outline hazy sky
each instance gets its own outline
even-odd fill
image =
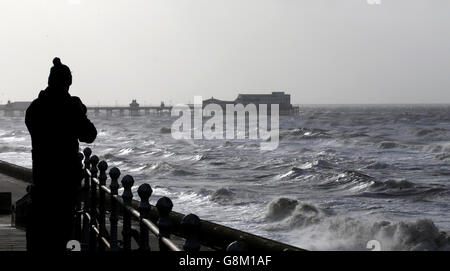
[[[201,95],[206,98],[234,99],[238,93],[263,93],[283,90],[291,94],[294,103],[450,103],[450,0],[381,0],[381,5],[370,5],[365,0],[94,0],[0,0],[0,102],[34,99],[40,89],[45,88],[53,57],[58,56],[72,69],[74,80],[70,93],[81,97],[88,104],[124,104],[136,97],[141,104],[158,104],[162,100],[173,103],[193,101],[193,95]]]

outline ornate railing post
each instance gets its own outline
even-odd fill
[[[92,251],[96,251],[97,249],[97,234],[94,229],[97,225],[96,221],[97,217],[97,185],[94,180],[98,177],[97,176],[98,171],[97,166],[99,159],[96,155],[95,155],[90,158],[91,168],[90,167],[91,175],[91,186],[90,209],[90,216],[91,220],[90,227],[90,232],[91,232],[89,240],[89,250]]]
[[[98,216],[99,226],[99,232],[101,237],[106,237],[107,230],[106,229],[106,223],[105,218],[106,214],[105,203],[105,191],[100,187],[106,185],[107,175],[106,176],[106,171],[108,167],[108,165],[105,161],[101,161],[98,165],[98,168],[100,172],[99,177],[99,185],[100,183],[99,192],[99,212]],[[104,251],[106,247],[104,243],[103,242],[99,242],[99,249],[100,251]]]
[[[81,178],[77,184],[77,188],[75,210],[75,219],[73,236],[75,240],[81,241],[82,219],[81,220],[82,214],[82,199],[81,195],[82,189],[82,181],[84,177],[83,170],[83,163],[84,155],[80,152],[78,155],[80,161],[81,173]]]
[[[186,234],[186,240],[183,249],[188,252],[192,252],[199,251],[200,247],[199,236],[201,226],[201,222],[199,218],[199,217],[194,214],[188,214],[182,219],[181,224],[183,230]]]
[[[84,156],[84,175],[83,198],[83,213],[86,214],[89,213],[89,201],[90,181],[90,177],[86,170],[90,168],[90,156],[92,152],[90,148],[86,148],[83,150]],[[89,244],[90,224],[87,216],[85,215],[83,217],[82,240],[82,248],[81,246],[82,251],[87,251],[88,249]]]
[[[111,251],[115,251],[119,250],[117,239],[118,217],[118,212],[117,203],[114,197],[119,194],[118,193],[119,186],[118,179],[121,173],[119,169],[115,167],[114,167],[110,169],[109,173],[111,180],[110,188],[111,192],[110,201],[111,206],[110,221],[110,241]]]
[[[159,214],[159,218],[157,222],[157,225],[159,229],[159,247],[160,251],[166,251],[168,250],[166,246],[161,242],[161,237],[170,238],[170,236],[173,226],[172,222],[170,219],[169,215],[172,210],[173,206],[173,204],[169,197],[162,197],[157,201],[156,206]]]
[[[85,157],[84,161],[84,165],[86,169],[90,169],[90,157],[92,153],[92,150],[88,147],[86,147],[83,151],[84,157]]]
[[[81,169],[81,173],[80,171],[82,178],[80,180],[80,186],[81,184],[82,179],[83,181],[84,175],[84,159],[85,157],[83,153],[81,151],[80,153],[79,151],[78,156],[80,163],[79,165]]]
[[[143,184],[138,187],[138,194],[140,198],[139,213],[140,211],[140,228],[139,245],[139,249],[143,251],[148,251],[150,250],[149,241],[149,231],[145,224],[141,221],[144,219],[149,219],[151,205],[150,207],[149,200],[149,199],[153,191],[150,185],[146,183]]]
[[[123,221],[123,248],[126,252],[131,250],[131,214],[127,209],[127,207],[131,207],[132,203],[133,194],[131,189],[134,183],[134,181],[133,177],[129,175],[125,175],[122,180],[122,185],[124,189],[122,196],[123,202],[124,202]]]

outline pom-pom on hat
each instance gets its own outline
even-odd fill
[[[56,57],[53,59],[53,64],[54,66],[61,65],[62,65],[60,58]]]
[[[62,64],[60,58],[56,57],[53,60],[53,66],[50,71],[50,74],[48,80],[48,85],[54,87],[67,87],[71,85],[72,83],[72,77],[71,72],[68,66]]]

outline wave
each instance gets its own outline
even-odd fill
[[[163,127],[160,129],[160,133],[164,134],[168,134],[171,133],[171,128]]]
[[[291,215],[298,203],[298,201],[296,200],[291,199],[287,198],[278,198],[278,199],[271,201],[268,206],[268,210],[266,216],[267,219],[271,221],[283,219]]]
[[[340,190],[353,193],[363,190],[363,191],[374,183],[375,183],[375,178],[355,170],[347,170],[341,173],[336,176],[326,179],[322,182],[316,185],[318,188],[325,189],[329,189]]]
[[[316,168],[317,170],[325,169],[331,169],[335,167],[332,163],[320,159],[305,163],[297,167],[291,167],[287,172],[279,174],[275,176],[275,180],[281,180],[281,181],[298,179],[297,178],[309,173],[314,173]],[[285,168],[289,165],[266,165],[262,166],[259,166],[254,169],[261,169],[265,170],[268,169],[272,169],[272,170],[281,168]]]
[[[155,172],[169,172],[175,169],[170,163],[164,161],[160,161],[150,166],[150,169]]]
[[[255,194],[259,200],[259,195],[256,195],[254,191],[243,189],[239,189],[226,187],[222,187],[216,190],[201,189],[197,194],[210,202],[225,206],[225,205],[232,206],[240,206],[243,208],[251,208],[251,206],[255,206],[258,202],[258,200],[255,200]]]
[[[100,159],[103,160],[118,162],[129,164],[132,160],[130,160],[130,157],[126,155],[120,155],[119,157],[119,154],[114,152],[108,152],[104,154],[99,156]]]
[[[328,169],[333,168],[336,166],[330,162],[329,162],[325,160],[319,159],[311,162],[308,162],[299,167],[302,169],[308,169],[317,168]]]
[[[216,161],[214,162],[210,162],[210,165],[218,166],[222,165],[226,165],[228,163],[224,161]]]
[[[193,175],[197,174],[194,171],[185,169],[181,166],[178,166],[174,164],[169,163],[165,161],[159,161],[152,165],[149,165],[145,167],[145,169],[149,168],[148,169],[153,172],[153,174],[165,175],[170,174],[176,176],[184,176]]]
[[[132,172],[141,172],[147,168],[148,168],[148,165],[143,165],[133,168],[132,168],[127,171]]]
[[[20,138],[21,136],[28,135],[30,134],[26,131],[20,130],[15,130],[13,131],[2,131],[0,135],[0,138],[15,138],[13,137]]]
[[[387,191],[396,190],[409,189],[413,189],[416,187],[414,183],[408,181],[403,179],[395,180],[397,179],[390,179],[388,180],[383,182],[379,181],[375,181],[371,186],[371,190],[376,191]]]
[[[367,190],[360,195],[364,196],[377,197],[410,196],[417,196],[421,199],[431,196],[440,194],[447,191],[446,187],[439,185],[419,185],[404,179],[389,179],[384,181],[375,181],[369,186]]]
[[[416,221],[407,221],[365,220],[357,218],[336,215],[332,210],[320,208],[315,205],[290,199],[280,198],[270,203],[266,216],[268,221],[273,223],[267,226],[267,230],[274,231],[285,230],[290,231],[290,235],[296,239],[295,244],[301,247],[313,250],[367,250],[367,243],[371,240],[377,240],[381,246],[381,250],[405,250],[409,251],[424,250],[450,250],[450,238],[445,232],[441,232],[430,219],[420,219]],[[283,215],[277,216],[273,216],[275,209]],[[273,206],[285,206],[275,208]]]
[[[328,130],[323,129],[311,128],[298,128],[296,129],[290,129],[286,131],[281,131],[280,138],[280,140],[291,140],[310,139],[314,139],[331,138],[331,135],[328,134]]]
[[[312,173],[316,170],[326,169],[330,169],[335,168],[335,165],[325,160],[319,159],[311,162],[307,162],[299,166],[295,166],[290,168],[287,172],[279,174],[275,177],[277,181],[278,180],[292,180],[304,175],[308,173]],[[266,170],[270,169],[274,170],[288,167],[290,165],[284,164],[279,165],[265,165],[256,167],[255,169],[260,170]]]
[[[183,169],[175,169],[171,171],[172,174],[176,176],[180,176],[195,175],[195,173],[194,172]]]
[[[423,150],[427,152],[438,153],[450,153],[450,143],[446,143],[442,144],[432,144],[424,146]]]
[[[396,148],[400,146],[398,143],[390,141],[384,141],[379,144],[379,148],[384,149],[389,149]]]
[[[347,170],[336,176],[326,179],[315,186],[322,189],[341,191],[346,193],[350,193],[355,196],[372,197],[376,198],[383,197],[414,196],[421,199],[448,191],[443,185],[435,184],[416,184],[410,181],[403,179],[397,179],[377,180],[376,178],[354,170]]]
[[[391,167],[391,165],[385,163],[379,162],[375,162],[373,163],[372,163],[364,167],[366,169],[387,169]]]
[[[28,147],[16,146],[1,145],[0,148],[0,153],[14,152],[15,153],[31,152],[31,148]]]
[[[346,138],[350,138],[365,137],[369,137],[369,135],[365,133],[361,132],[353,132],[355,133],[350,133],[345,135]]]
[[[305,172],[306,171],[300,168],[294,167],[291,170],[284,174],[278,175],[277,179],[284,180],[289,180],[294,179],[304,174]]]
[[[211,157],[205,154],[197,154],[193,156],[189,159],[196,161],[200,161],[207,160],[211,159]]]
[[[196,154],[181,154],[176,155],[176,160],[183,161],[192,161],[196,162],[206,160],[208,160],[212,159],[209,155],[205,154],[198,153]]]
[[[279,222],[273,225],[268,229],[274,230],[287,229],[291,230],[297,228],[301,228],[320,223],[320,222],[324,217],[329,215],[330,213],[323,210],[312,204],[298,201],[293,199],[285,198],[279,198],[269,202],[265,218],[270,221]]]
[[[120,150],[117,155],[119,156],[123,156],[128,155],[134,151],[134,149],[132,148],[124,148]]]
[[[211,201],[222,204],[226,204],[232,202],[236,195],[231,189],[223,188],[221,188],[217,190],[211,195]]]
[[[441,160],[445,160],[450,159],[450,154],[445,154],[444,153],[436,155],[436,159],[437,158]]]
[[[447,132],[447,130],[443,128],[435,128],[431,129],[421,128],[422,129],[418,129],[415,134],[418,137],[433,137],[445,135]]]

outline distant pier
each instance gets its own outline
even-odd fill
[[[128,115],[130,116],[153,115],[157,115],[170,114],[173,106],[166,106],[163,101],[159,106],[140,106],[135,99],[128,106],[87,106],[88,113],[92,113],[93,115],[98,116],[102,113],[107,116],[111,116],[115,115],[122,116]],[[12,102],[8,101],[8,103],[4,105],[0,105],[0,111],[3,112],[3,116],[11,117],[18,116],[24,116],[27,109],[32,102]]]
[[[145,115],[158,114],[156,115],[168,114],[170,115],[173,106],[166,106],[163,101],[159,106],[140,106],[135,99],[129,106],[93,106],[87,107],[88,112],[92,112],[96,116],[100,115],[101,112],[105,112],[107,116],[112,116],[116,111],[119,116],[123,116],[127,115],[132,116],[139,116],[143,114]]]
[[[300,111],[298,105],[291,105],[291,95],[284,92],[273,92],[270,94],[239,94],[235,100],[227,101],[217,99],[213,97],[202,101],[202,108],[204,108],[210,104],[216,104],[220,106],[225,113],[226,109],[226,105],[231,105],[235,106],[239,104],[246,106],[252,104],[257,106],[258,109],[260,105],[268,105],[277,104],[279,107],[279,115],[299,115]],[[127,106],[87,106],[88,113],[95,115],[93,116],[105,115],[109,117],[114,115],[119,116],[164,115],[171,115],[171,113],[173,106],[161,102],[159,106],[155,105],[151,106],[140,106],[136,99],[133,99],[131,103]],[[4,105],[0,105],[0,111],[2,111],[4,116],[10,117],[19,116],[24,116],[27,108],[32,102],[9,102]],[[194,106],[192,103],[187,105],[193,110]],[[270,113],[271,106],[268,106],[268,113]]]

